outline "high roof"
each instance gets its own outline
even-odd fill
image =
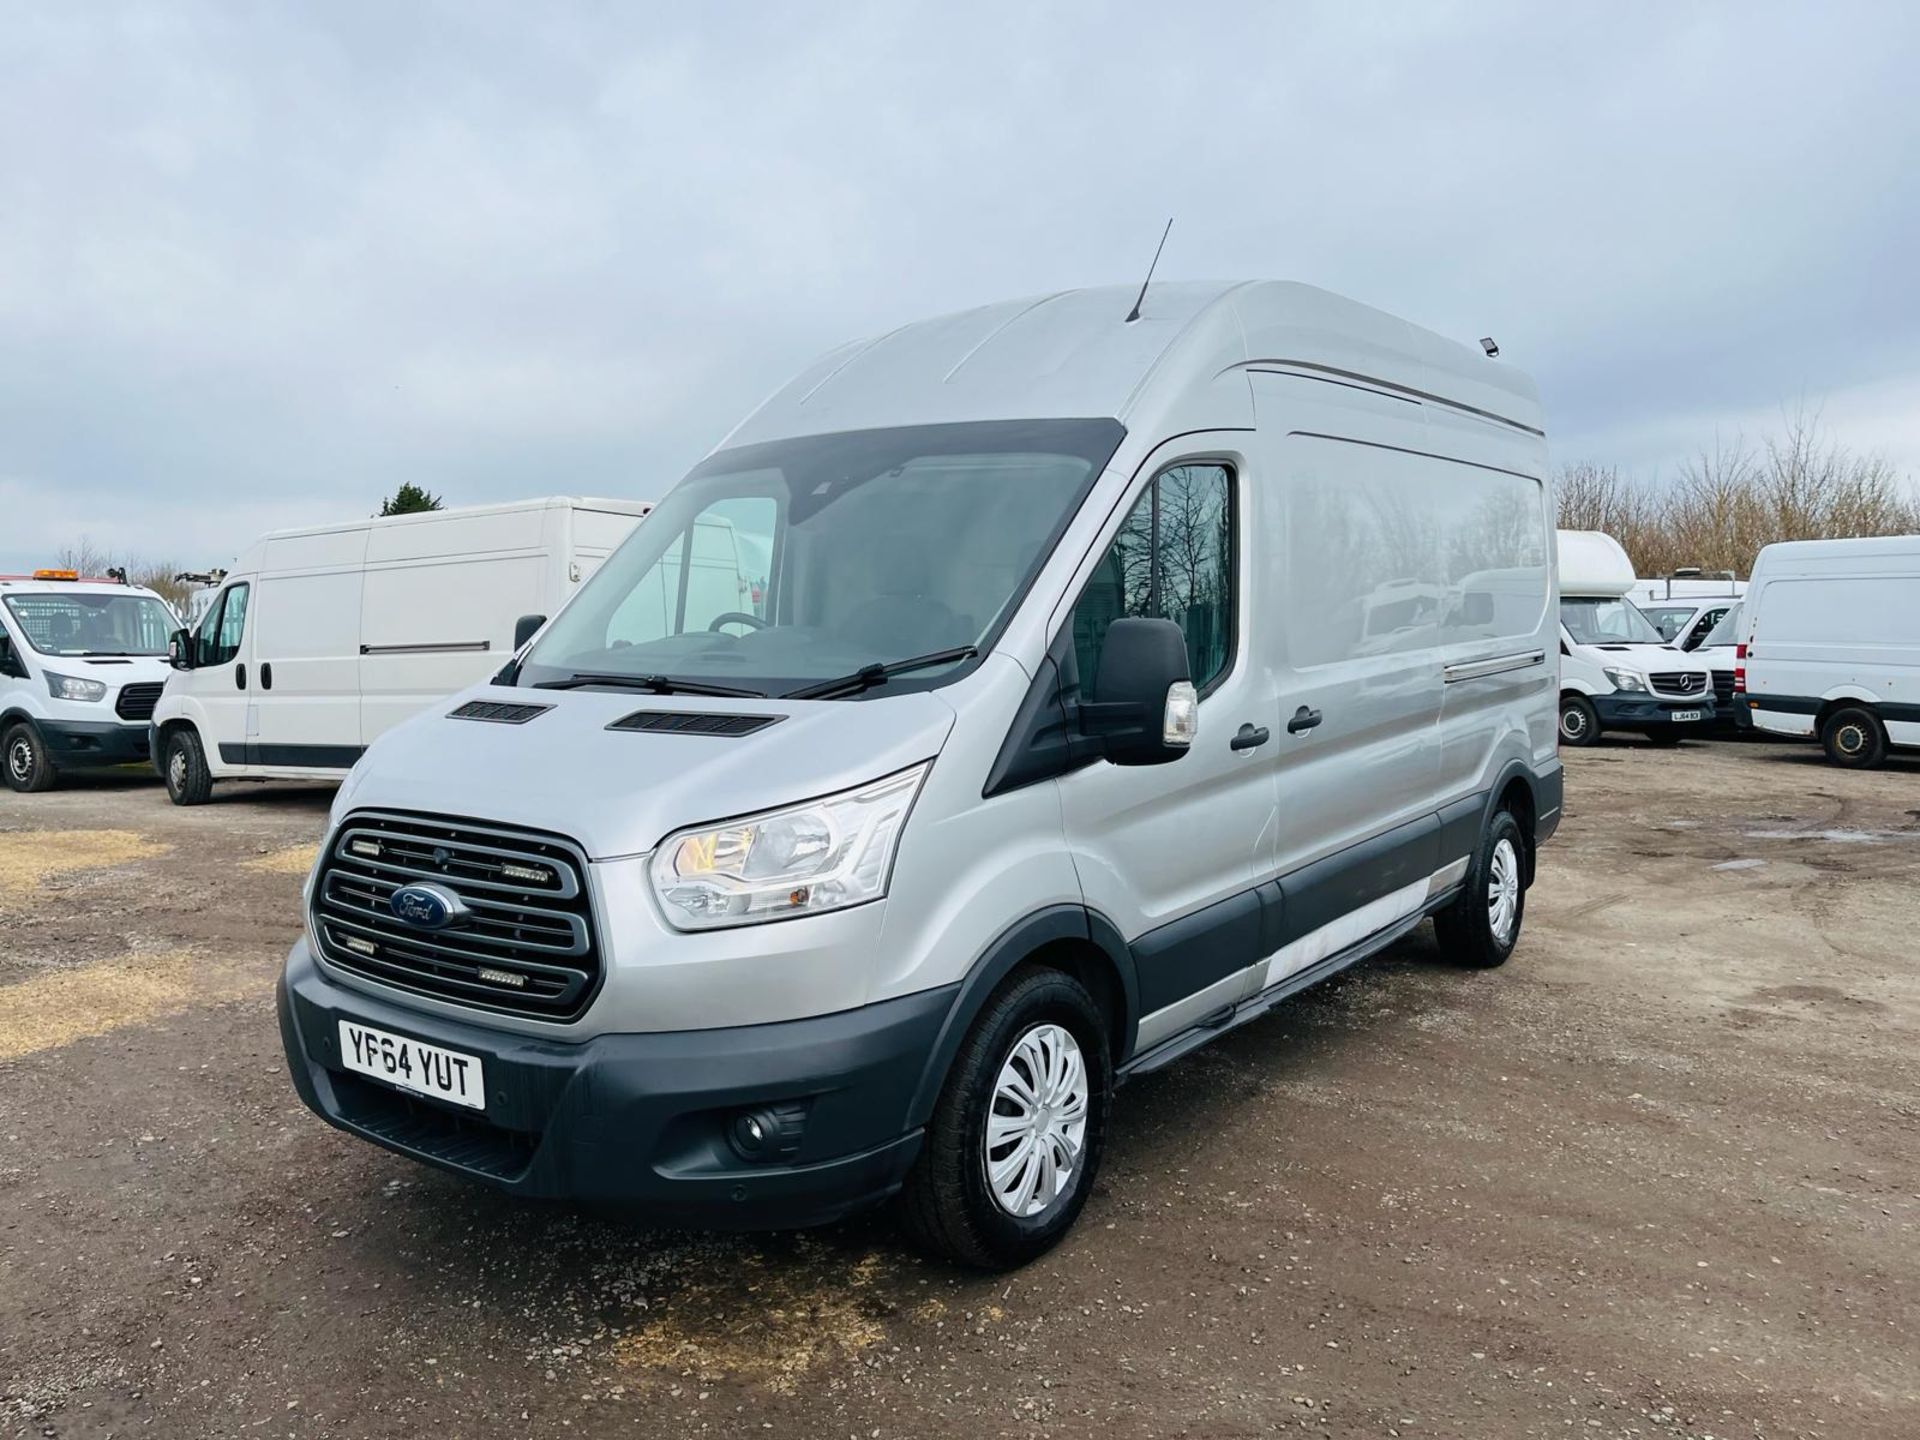
[[[728,437],[727,445],[833,431],[987,418],[1115,417],[1129,423],[1151,411],[1213,392],[1219,425],[1249,424],[1253,397],[1244,372],[1265,365],[1362,378],[1539,431],[1537,394],[1528,378],[1473,349],[1351,300],[1294,281],[1162,282],[1150,286],[1138,320],[1127,321],[1138,287],[1099,287],[1004,302],[914,323],[833,351],[776,393]]]

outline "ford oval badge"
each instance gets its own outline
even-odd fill
[[[412,883],[398,888],[390,895],[388,903],[391,912],[405,924],[422,930],[440,930],[465,917],[468,913],[459,896],[443,886],[430,883]]]

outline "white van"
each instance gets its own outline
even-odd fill
[[[1134,317],[1132,289],[1072,291],[914,324],[832,354],[772,398],[691,473],[510,668],[377,740],[338,793],[279,994],[283,1040],[299,1095],[331,1123],[376,1143],[519,1194],[589,1198],[703,1226],[806,1225],[901,1194],[910,1230],[935,1251],[978,1266],[1017,1265],[1056,1242],[1095,1182],[1115,1085],[1174,1059],[1435,918],[1443,953],[1472,966],[1500,965],[1518,941],[1537,846],[1558,823],[1553,551],[1540,409],[1527,379],[1465,347],[1309,286],[1155,284]],[[768,571],[751,608],[719,596],[668,614],[655,599],[707,522],[721,520]]]
[[[373,738],[430,702],[501,668],[519,642],[515,619],[529,611],[556,611],[651,508],[644,502],[557,497],[502,505],[459,508],[269,534],[249,548],[228,571],[196,627],[175,636],[171,675],[152,718],[151,757],[176,804],[201,804],[217,779],[339,779]]]
[[[1920,536],[1775,543],[1764,548],[1755,564],[1745,608],[1744,689],[1755,728],[1778,735],[1819,736],[1830,762],[1853,769],[1880,765],[1890,748],[1920,748]]]
[[[1629,596],[1665,641],[1686,652],[1698,649],[1745,593],[1746,582],[1735,579],[1729,571],[1708,578],[1691,568],[1659,580],[1639,579]]]
[[[119,580],[85,579],[68,570],[44,569],[27,576],[0,576],[0,770],[11,790],[30,793],[51,788],[63,772],[143,761],[147,756],[148,721],[167,675],[167,640],[176,616],[157,593]]]
[[[1689,733],[1701,733],[1716,716],[1711,667],[1670,646],[1627,596],[1638,582],[1623,546],[1604,531],[1557,531],[1560,584],[1560,740],[1570,746],[1594,745],[1605,731],[1637,731],[1658,744],[1676,744]]]

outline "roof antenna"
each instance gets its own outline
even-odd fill
[[[1123,323],[1132,323],[1140,318],[1141,310],[1151,279],[1174,220],[1170,217],[1163,232],[1162,236],[1138,296],[1130,312]]]

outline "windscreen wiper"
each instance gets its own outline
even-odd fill
[[[539,682],[530,688],[565,690],[599,686],[639,689],[658,694],[682,694],[742,698],[766,698],[764,691],[727,686],[657,674],[636,674],[581,672],[560,680]]]
[[[782,698],[795,699],[815,699],[834,698],[844,694],[855,694],[884,683],[891,676],[973,658],[978,654],[977,646],[965,645],[891,662],[871,664],[847,675],[814,683],[786,693]]]

